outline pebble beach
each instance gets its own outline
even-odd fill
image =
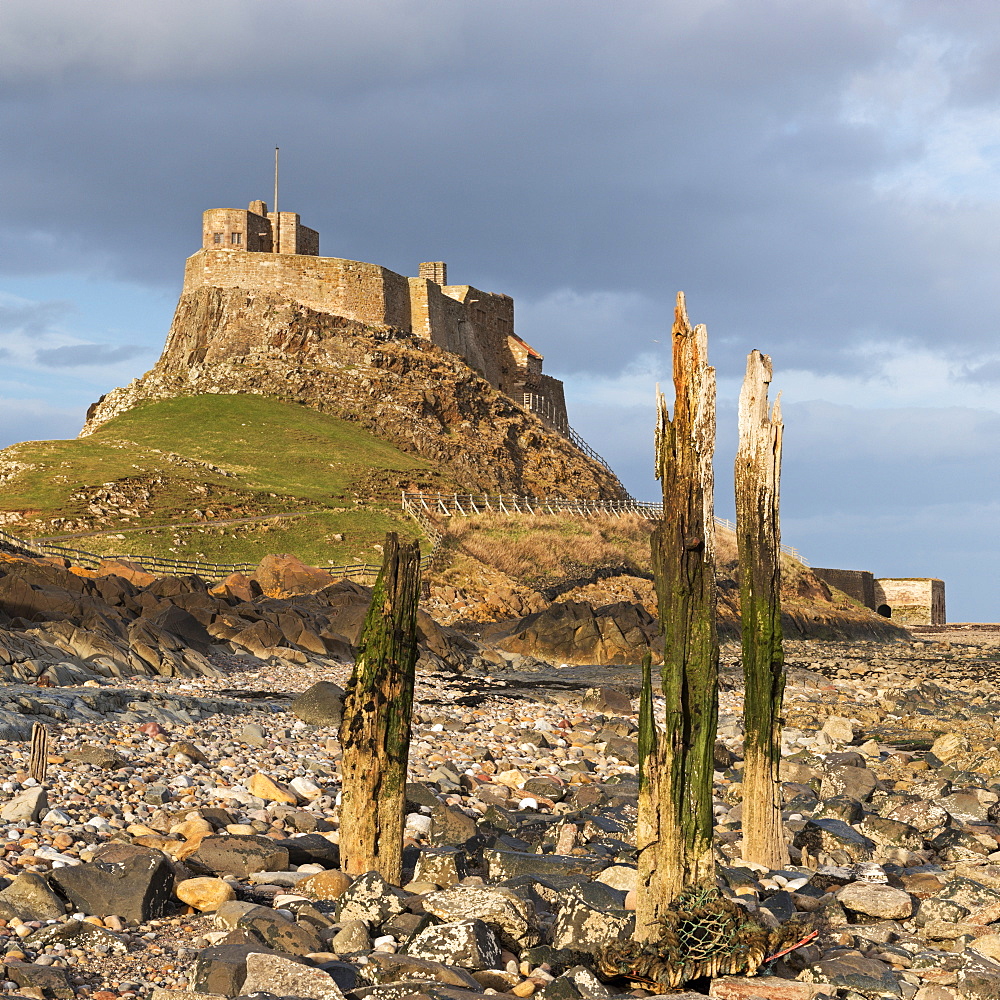
[[[330,860],[289,864],[286,871],[207,875],[191,860],[205,837],[338,842],[339,748],[336,725],[309,725],[292,711],[293,698],[321,680],[344,686],[349,667],[317,656],[304,664],[215,651],[210,654],[216,677],[93,679],[76,688],[25,688],[50,734],[43,800],[27,770],[29,749],[25,741],[5,741],[0,756],[0,871],[8,887],[0,891],[0,940],[8,994],[30,996],[159,997],[158,990],[205,992],[206,953],[234,932],[240,918],[220,919],[219,902],[263,906],[294,926],[310,922],[295,910],[304,905],[323,915],[313,950],[296,956],[344,993],[384,989],[385,978],[365,976],[373,955],[420,954],[402,932],[345,918],[341,897],[350,884]],[[802,991],[781,996],[946,998],[1000,995],[1000,743],[994,722],[1000,708],[995,635],[951,632],[903,644],[788,642],[783,775],[791,864],[782,872],[757,871],[740,859],[741,686],[737,647],[723,647],[715,793],[716,847],[724,889],[769,923],[814,920],[820,936],[775,964],[776,976]],[[496,885],[520,856],[565,860],[608,888],[607,899],[590,902],[606,927],[625,932],[633,904],[637,669],[562,667],[511,657],[488,671],[421,673],[416,688],[406,841],[410,881],[395,892],[413,914],[436,893]],[[93,864],[122,845],[159,850],[171,866],[174,894],[159,916],[144,920],[74,908],[29,919],[25,875],[58,880],[61,870]],[[534,910],[534,947],[517,954],[501,934],[496,968],[468,968],[483,992],[556,995],[551,984],[567,977],[558,963],[560,949],[585,954],[593,945],[582,926],[568,924],[557,894],[524,891]],[[68,705],[98,691],[121,708],[84,719]],[[448,857],[471,841],[480,852],[464,875]],[[589,986],[591,992],[646,994],[642,987],[622,981]]]

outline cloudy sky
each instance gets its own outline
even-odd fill
[[[75,435],[89,402],[147,369],[159,353],[181,283],[183,259],[199,246],[201,211],[270,198],[273,146],[282,148],[282,204],[320,232],[322,254],[375,262],[412,275],[419,260],[446,259],[451,280],[514,295],[518,331],[546,355],[546,370],[566,380],[571,421],[641,498],[656,498],[651,465],[654,384],[666,378],[670,312],[676,290],[685,290],[692,320],[706,323],[721,385],[717,511],[730,515],[735,402],[748,350],[771,353],[786,419],[783,533],[814,565],[871,569],[876,575],[944,577],[951,620],[1000,620],[996,566],[1000,563],[1000,344],[997,337],[1000,249],[1000,31],[995,0],[414,0],[161,0],[2,0],[0,21],[0,442]]]

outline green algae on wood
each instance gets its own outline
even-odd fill
[[[707,364],[707,332],[704,326],[690,327],[683,295],[678,293],[672,336],[675,404],[672,420],[659,393],[655,468],[662,483],[664,514],[651,542],[661,627],[665,638],[662,686],[666,707],[662,721],[655,718],[650,665],[644,665],[640,718],[640,784],[637,835],[639,862],[635,940],[655,941],[669,904],[686,888],[709,880],[714,874],[712,846],[713,817],[712,810],[713,757],[717,726],[718,648],[714,562],[713,458],[715,433],[715,371]]]
[[[399,884],[402,872],[402,847],[405,812],[405,794],[417,649],[417,614],[420,591],[420,551],[417,542],[401,544],[392,532],[385,539],[383,565],[373,590],[372,600],[360,636],[355,664],[346,691],[340,733],[342,748],[342,790],[340,824],[340,846],[343,869],[353,876],[376,870],[391,884]]]

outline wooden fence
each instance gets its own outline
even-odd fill
[[[561,498],[542,498],[497,494],[444,494],[410,493],[404,491],[401,495],[402,509],[411,515],[427,532],[429,523],[438,537],[432,539],[435,549],[440,541],[441,532],[430,521],[430,515],[467,517],[485,513],[497,513],[509,515],[546,515],[567,514],[579,516],[605,515],[619,517],[626,515],[636,515],[648,520],[659,520],[662,516],[662,504],[633,500],[585,500]],[[782,551],[808,567],[808,563],[795,548],[782,544]],[[716,517],[716,524],[735,532],[736,526],[730,521]]]
[[[250,574],[258,567],[256,563],[241,563],[223,564],[138,554],[112,554],[104,555],[49,543],[37,543],[0,531],[0,550],[13,554],[34,557],[54,557],[88,569],[96,569],[104,562],[126,562],[136,564],[151,573],[162,575],[196,575],[209,582],[219,581],[234,573]],[[334,577],[364,584],[373,583],[381,567],[380,563],[365,563],[318,567]]]

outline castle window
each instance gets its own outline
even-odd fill
[[[219,245],[223,243],[224,233],[213,233],[213,240],[214,244]]]
[[[240,245],[242,242],[242,234],[234,231],[231,235],[231,243],[234,245]]]

